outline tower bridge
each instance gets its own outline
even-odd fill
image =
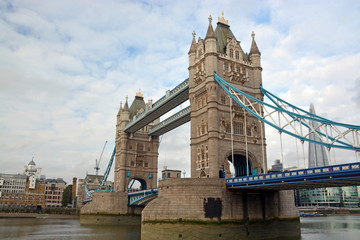
[[[305,111],[275,96],[263,88],[261,60],[261,54],[255,40],[255,33],[251,34],[252,40],[249,53],[244,52],[240,43],[231,31],[228,22],[221,16],[214,31],[210,15],[208,28],[204,40],[200,36],[196,42],[194,31],[189,53],[189,77],[153,104],[150,100],[146,105],[140,90],[129,108],[128,98],[123,106],[121,105],[117,116],[116,135],[116,147],[114,173],[114,183],[115,193],[98,193],[97,199],[109,198],[108,204],[89,203],[81,210],[82,214],[97,212],[116,214],[125,214],[130,212],[131,205],[141,199],[140,205],[148,204],[144,210],[140,210],[143,222],[176,221],[180,219],[186,220],[207,221],[219,220],[246,222],[252,220],[291,219],[298,217],[298,212],[294,205],[293,193],[289,189],[311,187],[356,184],[360,183],[359,163],[278,173],[267,173],[265,123],[277,129],[281,138],[282,133],[290,135],[302,143],[307,142],[316,143],[329,149],[338,148],[359,152],[360,126],[349,125],[334,122]],[[191,130],[191,178],[162,180],[157,183],[159,136],[189,121]],[[187,100],[191,101],[189,106],[161,122],[159,118]],[[135,180],[140,181],[143,192],[137,193],[128,193],[128,185]],[[231,177],[230,168],[232,164],[235,168],[235,177]],[[265,96],[270,99],[270,104],[264,101]],[[293,234],[300,234],[297,229]]]

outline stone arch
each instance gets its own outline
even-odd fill
[[[205,171],[202,170],[200,174],[200,178],[206,178],[207,176],[205,172]]]
[[[233,166],[235,169],[235,177],[245,176],[247,175],[246,162],[246,151],[240,150],[234,150],[234,162]],[[248,165],[249,175],[253,175],[257,174],[257,165],[256,157],[250,152],[248,152]],[[232,165],[232,152],[230,151],[225,154],[224,159],[226,163],[227,163],[225,167],[226,167],[225,171],[229,173],[230,169],[229,167],[231,163]]]
[[[132,181],[132,180],[137,181],[140,183],[140,189],[138,190],[146,190],[148,188],[148,184],[147,181],[140,177],[131,177],[128,182],[128,188],[132,187],[130,185]]]

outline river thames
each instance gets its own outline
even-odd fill
[[[99,239],[104,240],[112,240],[116,239],[127,240],[141,240],[141,226],[109,226],[87,225],[80,225],[79,219],[56,219],[34,218],[0,218],[0,239],[33,240],[68,240],[72,239],[87,240]],[[338,216],[316,217],[301,218],[301,240],[340,240],[356,240],[360,239],[360,216],[349,215],[347,216]],[[273,239],[270,232],[268,239]],[[277,237],[276,240],[282,240]],[[233,239],[237,239],[235,235]]]

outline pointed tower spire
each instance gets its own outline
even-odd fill
[[[255,39],[255,34],[253,31],[251,35],[252,37],[252,41],[251,48],[249,54],[249,55],[254,54],[258,54],[262,55],[261,54],[257,46]]]
[[[192,34],[193,36],[192,42],[191,45],[189,52],[190,53],[197,51],[196,50],[196,44],[195,35],[196,37],[195,29]]]
[[[212,19],[211,14],[208,19],[209,19],[209,25],[207,30],[207,34],[206,35],[205,40],[209,38],[215,38],[215,36],[213,28],[211,23],[212,21]]]
[[[126,101],[124,106],[123,111],[129,111],[128,100],[128,96],[126,96]]]
[[[120,103],[120,106],[117,116],[121,116],[120,115],[122,111],[122,100]]]

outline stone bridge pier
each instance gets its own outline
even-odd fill
[[[269,191],[265,192],[253,191],[232,192],[226,189],[224,179],[214,179],[189,178],[185,179],[171,179],[159,181],[158,198],[149,203],[142,212],[142,239],[170,239],[191,237],[194,232],[203,231],[200,236],[206,236],[210,239],[221,236],[225,239],[234,239],[234,236],[239,236],[259,238],[268,237],[269,233],[275,236],[299,237],[300,233],[299,214],[297,209],[294,205],[294,198],[293,191]]]

